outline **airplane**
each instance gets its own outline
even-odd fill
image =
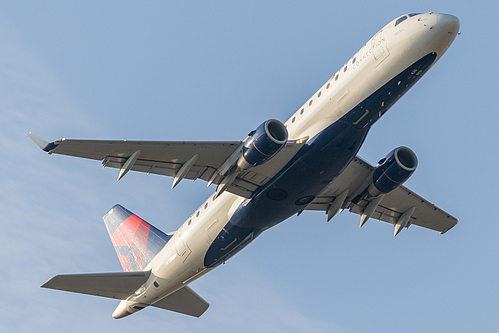
[[[394,224],[394,238],[403,229],[415,225],[444,233],[456,225],[458,220],[402,185],[414,172],[418,163],[415,153],[407,147],[396,147],[374,166],[356,156],[373,124],[420,79],[441,58],[459,33],[460,22],[455,16],[430,12],[403,15],[390,22],[378,32],[284,123],[274,118],[263,122],[242,141],[224,142],[113,141],[61,139],[50,143],[29,132],[29,136],[47,153],[74,156],[102,161],[103,166],[119,169],[118,181],[131,170],[173,177],[173,189],[184,179],[201,179],[216,186],[216,191],[173,233],[164,233],[122,206],[116,205],[105,214],[103,219],[124,272],[110,273],[56,275],[41,287],[118,299],[119,303],[112,317],[122,318],[150,306],[199,317],[210,305],[187,285],[228,260],[268,229],[294,215],[307,210],[323,211],[329,220],[344,209],[359,215],[361,228],[370,218]]]

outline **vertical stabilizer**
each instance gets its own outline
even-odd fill
[[[120,205],[114,205],[103,218],[106,227],[121,264],[125,272],[144,270],[148,264],[165,245],[171,237],[167,235]]]

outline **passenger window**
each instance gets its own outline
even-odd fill
[[[326,87],[326,89],[329,89],[330,85],[330,83],[328,83]]]
[[[300,114],[303,114],[304,112],[304,108],[302,108],[300,112]]]
[[[312,99],[309,103],[309,106],[311,106],[313,102],[313,101]]]
[[[321,92],[319,92],[317,96],[319,99],[321,95]]]
[[[292,119],[292,123],[294,123],[296,118],[294,116]]]
[[[352,61],[352,64],[355,64],[356,60],[356,59],[355,57]]]
[[[407,16],[402,16],[404,17],[400,17],[399,20],[398,18],[395,24],[396,27],[398,25],[407,19]]]
[[[337,74],[335,78],[335,81],[337,81],[339,77],[339,74]]]
[[[345,73],[347,71],[347,67],[349,66],[345,66],[344,71]]]

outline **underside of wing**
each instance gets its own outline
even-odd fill
[[[458,220],[452,216],[404,186],[400,186],[382,197],[381,201],[376,203],[374,211],[368,217],[396,225],[396,235],[400,231],[397,227],[403,216],[409,219],[403,226],[407,228],[412,224],[444,233],[457,224]],[[357,156],[342,173],[334,180],[328,186],[306,209],[311,210],[320,210],[330,214],[332,207],[337,206],[333,215],[340,209],[347,209],[351,212],[362,216],[374,198],[361,197],[371,182],[374,167]]]
[[[126,161],[135,153],[140,151],[130,170],[169,176],[174,177],[182,165],[198,153],[197,161],[184,177],[188,179],[197,179],[211,168],[215,168],[223,163],[235,150],[241,142],[177,142],[155,141],[133,141],[75,140],[62,139],[52,143],[44,150],[51,154],[59,154],[91,159],[101,160],[104,167],[111,167],[121,169]]]
[[[218,173],[227,162],[241,148],[241,142],[197,142],[153,141],[132,141],[86,140],[62,139],[49,143],[29,132],[29,135],[42,149],[50,154],[58,154],[98,160],[102,161],[103,166],[120,169],[118,180],[130,170],[174,177],[174,187],[181,179],[201,179],[217,185],[224,181],[224,175]],[[286,165],[301,147],[303,143],[288,142],[272,159],[261,165],[239,172],[227,187],[226,191],[248,198],[259,187],[264,184]]]
[[[419,196],[404,186],[403,185],[386,195],[376,209],[371,217],[375,219],[395,224],[404,213],[413,207],[415,208],[407,227],[411,224],[437,231],[443,234],[449,230],[457,224],[458,220],[438,207]],[[353,205],[350,209],[351,212],[361,215],[365,208],[369,202],[365,201]]]

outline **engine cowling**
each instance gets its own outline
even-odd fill
[[[244,142],[242,156],[238,162],[238,167],[242,170],[259,165],[263,164],[277,154],[286,144],[288,137],[288,133],[286,128],[283,123],[275,119],[270,119],[258,126],[255,130],[250,133],[248,137]]]
[[[412,175],[416,168],[418,163],[417,157],[413,151],[406,147],[398,147],[390,152],[385,158],[380,161],[373,174],[372,184],[369,187],[369,195],[376,196],[380,194],[386,194],[392,191],[401,185]]]

